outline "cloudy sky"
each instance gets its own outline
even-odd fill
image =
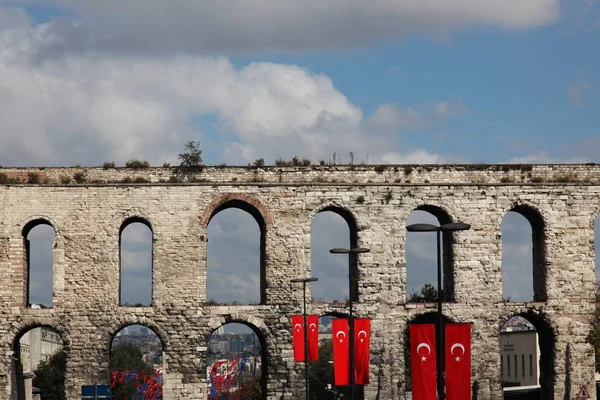
[[[345,163],[353,151],[355,162],[381,163],[514,162],[539,163],[600,162],[600,51],[600,0],[449,0],[445,1],[415,0],[242,1],[148,0],[0,0],[0,166],[100,165],[107,160],[121,165],[135,157],[159,166],[165,161],[175,164],[186,140],[201,140],[206,164],[244,165],[260,157],[268,162],[296,155],[316,160],[330,159],[335,151]],[[257,254],[256,227],[252,218],[242,219],[230,209],[209,225],[209,268],[216,272],[209,276],[209,296],[218,301],[258,301],[258,293],[244,287],[256,283]],[[321,279],[314,289],[316,298],[343,300],[345,276],[326,268],[343,268],[344,260],[323,253],[347,235],[347,229],[337,216],[322,214],[313,224],[313,266]],[[514,291],[505,293],[514,300],[531,298],[531,284],[519,276],[522,260],[529,258],[528,232],[510,215],[502,226],[513,233],[503,236],[504,246],[514,245],[505,269],[514,269]],[[411,265],[431,264],[432,240],[408,237],[409,293],[436,277],[424,267],[411,274]],[[134,270],[144,259],[143,228],[124,255]],[[146,301],[143,294],[127,294],[128,302]],[[324,290],[337,278],[341,289]],[[227,244],[219,237],[235,238],[235,245]],[[246,258],[234,249],[248,249]],[[410,218],[420,221],[428,216],[417,215]]]

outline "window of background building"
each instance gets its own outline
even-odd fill
[[[526,355],[522,354],[522,376],[526,375],[525,374],[525,356]]]
[[[519,375],[518,374],[518,360],[517,355],[514,355],[514,360],[515,376]]]
[[[511,355],[507,355],[507,375],[511,376],[510,375],[511,371],[510,356]]]
[[[533,375],[533,366],[532,368],[533,362],[533,358],[532,354],[529,354],[529,374],[532,375]]]

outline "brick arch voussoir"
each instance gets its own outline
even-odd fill
[[[12,347],[16,344],[16,340],[20,339],[22,336],[30,330],[39,327],[46,327],[52,329],[60,336],[63,343],[63,348],[67,353],[71,343],[70,336],[66,328],[55,318],[47,317],[49,318],[28,318],[15,325],[10,329],[9,334],[12,339],[10,342]]]
[[[61,235],[61,231],[59,230],[58,225],[52,218],[46,215],[31,215],[26,218],[20,221],[18,226],[16,227],[19,231],[19,235],[22,234],[26,226],[35,221],[40,221],[39,225],[40,224],[44,224],[48,225],[52,227],[54,231],[54,236],[55,240],[59,239]]]
[[[158,337],[162,345],[163,353],[169,347],[168,334],[154,321],[146,317],[128,316],[125,318],[111,322],[106,330],[104,334],[107,345],[106,349],[110,349],[112,345],[112,341],[118,332],[119,332],[126,327],[132,325],[141,325],[153,331]]]
[[[230,323],[237,323],[245,325],[251,328],[260,338],[266,342],[269,336],[268,328],[263,319],[252,315],[228,314],[217,316],[209,319],[209,330],[206,335],[204,342],[207,343],[214,332],[220,327]]]
[[[128,226],[133,223],[141,223],[147,226],[151,230],[153,237],[155,234],[155,228],[154,224],[152,220],[148,215],[144,213],[139,211],[134,211],[136,212],[131,212],[126,214],[120,218],[121,224],[120,222],[119,231],[121,232]]]
[[[458,221],[452,211],[452,207],[446,204],[435,203],[429,202],[423,202],[418,204],[408,213],[407,218],[415,211],[421,211],[426,212],[432,215],[442,224],[450,222]],[[448,221],[444,221],[445,218]]]
[[[267,207],[250,194],[242,193],[226,193],[211,201],[200,218],[200,223],[203,228],[207,228],[209,222],[218,208],[228,202],[236,200],[247,203],[253,207],[259,212],[267,226],[272,225],[273,223],[273,218]]]
[[[499,213],[496,217],[495,225],[498,232],[502,231],[501,230],[501,224],[505,216],[510,212],[519,207],[525,207],[530,209],[534,212],[538,214],[542,221],[543,221],[544,227],[548,226],[547,216],[545,214],[544,210],[537,205],[522,199],[516,199],[507,204],[503,207],[499,209]],[[532,223],[527,217],[525,217],[532,226],[532,230],[534,227]]]

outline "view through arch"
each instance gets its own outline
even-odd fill
[[[64,350],[64,344],[60,335],[52,328],[44,326],[39,326],[25,330],[15,339],[13,358],[12,389],[13,387],[12,400],[26,400],[38,398],[45,399],[65,399],[65,390],[66,354]]]
[[[526,391],[530,391],[529,395],[537,395],[541,398],[554,398],[554,383],[556,375],[555,366],[556,336],[548,318],[543,314],[530,310],[514,315],[505,322],[500,331],[499,339],[501,362],[501,383],[505,393],[521,391],[521,396]]]
[[[149,399],[162,399],[163,379],[163,345],[157,334],[151,329],[143,325],[133,324],[125,327],[118,331],[112,339],[110,353],[111,387],[111,394],[114,399],[128,399],[132,398]]]
[[[518,315],[511,318],[502,326],[500,334],[501,380],[503,388],[512,387],[535,386],[539,386],[540,369],[539,366],[540,350],[537,329],[526,319]]]
[[[433,302],[437,301],[437,243],[436,232],[410,232],[406,231],[406,302]],[[421,210],[416,210],[411,213],[407,219],[406,226],[418,223],[424,223],[439,226],[440,222],[436,216],[429,212]],[[441,247],[441,252],[442,262],[444,262],[444,239],[442,236]],[[441,279],[444,283],[444,268],[442,268],[442,274]]]
[[[333,248],[342,248],[351,249],[350,228],[344,218],[335,211],[322,211],[314,216],[311,225],[311,276],[319,279],[311,285],[311,290],[313,301],[320,302],[345,302],[349,297],[349,256],[344,254],[332,254],[328,251]]]
[[[252,328],[244,324],[238,323],[228,323],[214,330],[209,340],[206,355],[208,400],[224,399],[233,400],[244,400],[263,399],[266,392],[265,384],[266,370],[266,365],[263,361],[263,349],[260,338]]]
[[[509,211],[503,218],[501,223],[502,245],[502,293],[503,301],[532,301],[534,297],[533,288],[533,258],[532,227],[529,221],[524,216],[517,212],[513,211]]]
[[[40,307],[45,308],[52,307],[53,303],[53,268],[54,258],[53,254],[55,231],[51,224],[41,220],[28,224],[24,231],[24,237],[26,249],[27,287],[27,303],[28,307]]]
[[[152,303],[153,279],[153,258],[152,231],[146,222],[135,220],[131,220],[126,222],[121,230],[120,237],[120,304],[127,306],[150,306]]]
[[[207,226],[207,272],[206,276],[207,292],[207,303],[212,304],[259,304],[261,300],[261,230],[256,220],[249,212],[236,208],[228,208],[216,213]]]

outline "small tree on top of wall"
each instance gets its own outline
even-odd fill
[[[180,168],[189,172],[201,172],[204,166],[203,161],[202,151],[200,147],[200,142],[190,141],[185,144],[185,151],[179,154],[178,158],[180,161]]]

